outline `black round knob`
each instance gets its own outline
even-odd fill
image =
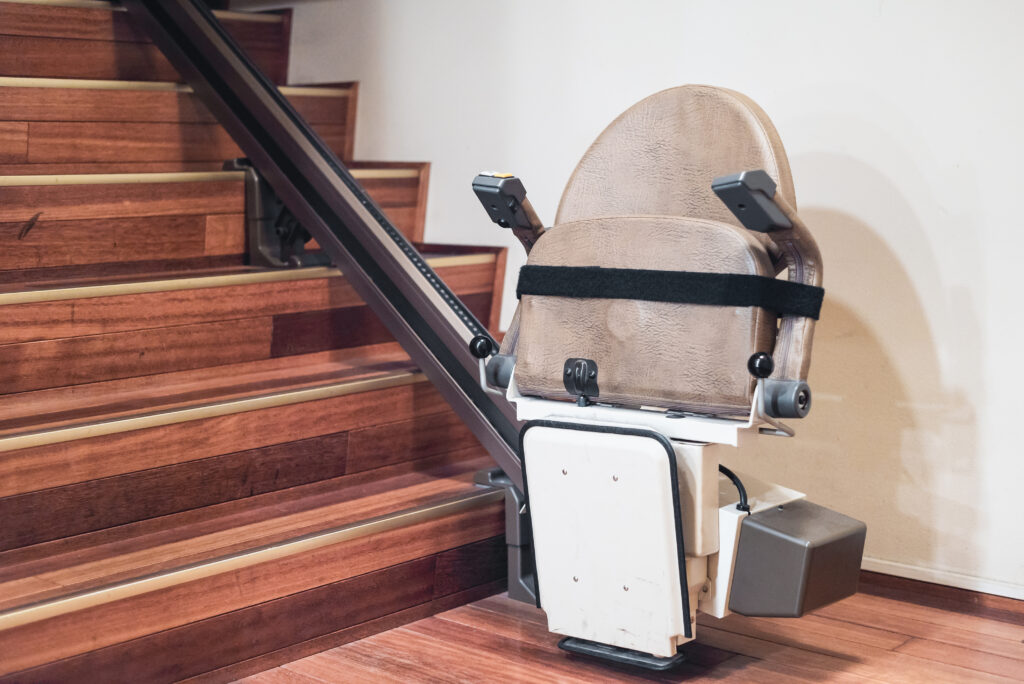
[[[774,369],[774,362],[771,356],[764,352],[757,352],[749,358],[747,366],[751,375],[757,378],[766,378],[770,376]]]
[[[486,335],[478,335],[473,337],[469,344],[469,349],[472,355],[479,359],[486,359],[494,353],[495,347],[493,339]]]

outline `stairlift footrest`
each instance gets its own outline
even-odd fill
[[[649,430],[536,421],[527,425],[522,434],[522,452],[527,502],[532,518],[539,605],[546,611],[551,632],[664,657],[675,657],[678,645],[693,637],[686,570],[676,454],[669,440]]]

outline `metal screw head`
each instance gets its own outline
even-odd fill
[[[574,582],[578,582],[579,580],[578,576],[573,576],[573,580]]]
[[[567,475],[567,469],[565,469],[563,468],[561,472],[562,472],[563,475]]]

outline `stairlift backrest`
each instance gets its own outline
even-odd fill
[[[567,183],[553,225],[591,218],[638,215],[681,216],[721,221],[739,226],[739,222],[710,189],[714,178],[749,169],[763,169],[777,182],[779,196],[795,209],[796,203],[790,166],[778,134],[765,113],[752,100],[736,92],[714,87],[689,85],[661,91],[632,106],[607,127],[586,152]]]
[[[705,86],[685,86],[656,93],[627,110],[600,135],[576,168],[563,195],[554,224],[530,252],[529,265],[598,267],[772,276],[791,266],[790,278],[820,285],[820,258],[813,240],[797,216],[791,173],[779,136],[763,111],[748,98],[732,91]],[[778,353],[782,358],[776,378],[806,380],[814,319],[785,317],[777,350],[778,315],[758,307],[725,307],[625,299],[573,298],[523,295],[520,302],[516,378],[522,394],[561,399],[570,398],[563,381],[563,363],[574,357],[597,361],[599,401],[713,413],[744,413],[750,406],[755,384],[745,365],[753,352]],[[710,187],[714,178],[752,169],[764,169],[779,185],[774,199],[793,220],[794,228],[766,234],[746,230]]]

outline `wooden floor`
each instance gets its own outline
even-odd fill
[[[557,637],[547,632],[544,614],[530,606],[509,600],[506,595],[494,596],[246,678],[246,684],[334,682],[777,682],[995,682],[1024,681],[1024,602],[865,573],[860,594],[796,620],[731,617],[721,620],[699,616],[696,642],[687,646],[688,662],[669,674],[649,674],[619,669],[565,654],[557,648]]]

